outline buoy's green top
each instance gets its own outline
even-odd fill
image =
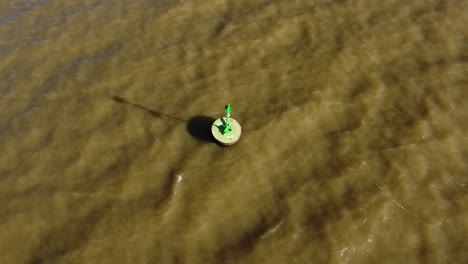
[[[232,106],[229,104],[225,106],[226,116],[224,122],[223,135],[231,133],[232,129],[229,122],[229,118],[232,111]]]

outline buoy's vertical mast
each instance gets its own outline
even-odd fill
[[[225,126],[223,132],[223,134],[226,134],[231,132],[231,127],[229,123],[229,118],[232,110],[232,106],[229,104],[225,106],[226,115],[225,122]]]

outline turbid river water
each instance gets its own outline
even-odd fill
[[[352,0],[182,0],[178,1],[120,0],[0,0],[0,263],[286,263],[468,263],[468,3],[462,0]],[[222,147],[213,142],[210,132],[212,121],[224,114],[224,104],[233,105],[232,115],[242,126],[242,139],[232,147]]]

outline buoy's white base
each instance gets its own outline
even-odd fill
[[[222,130],[224,126],[224,125],[223,121],[225,117],[224,117],[217,119],[212,125],[212,126],[211,130],[214,137],[217,142],[225,146],[229,146],[234,144],[240,139],[241,135],[241,127],[239,123],[234,119],[233,118],[229,118],[229,123],[231,127],[231,132],[226,134],[222,134]]]

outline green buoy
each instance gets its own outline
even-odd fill
[[[232,106],[229,104],[225,106],[226,116],[215,120],[212,126],[212,133],[216,141],[222,145],[227,146],[233,145],[240,139],[241,135],[241,127],[239,123],[234,119],[229,117],[232,111]]]

